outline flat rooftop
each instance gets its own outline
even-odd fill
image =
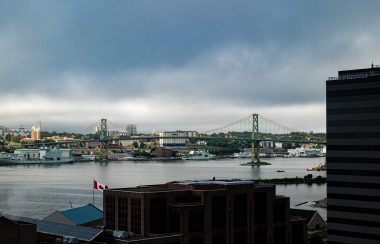
[[[110,190],[114,191],[133,192],[142,193],[146,193],[169,192],[173,191],[194,190],[213,190],[224,189],[229,186],[256,186],[253,180],[229,179],[210,179],[208,180],[188,180],[168,182],[169,183],[158,185],[152,185],[140,186],[129,188],[116,188]]]
[[[366,68],[349,70],[344,70],[338,71],[338,76],[334,77],[329,77],[328,81],[329,80],[338,80],[355,79],[366,78],[370,76],[380,75],[380,65],[374,65],[372,64],[370,68]]]

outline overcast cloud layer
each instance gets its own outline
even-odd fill
[[[293,128],[318,131],[325,131],[325,79],[338,74],[336,70],[367,67],[373,62],[380,63],[380,31],[378,27],[380,2],[375,0],[355,1],[281,1],[217,1],[156,1],[107,1],[93,0],[71,1],[4,1],[0,2],[0,124],[11,127],[28,126],[40,120],[47,129],[62,131],[85,131],[87,127],[102,117],[106,117],[121,124],[136,123],[141,130],[186,129],[204,129],[217,127],[254,113],[258,113]]]

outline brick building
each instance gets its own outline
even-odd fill
[[[33,244],[37,243],[37,236],[36,225],[34,224],[27,223],[23,222],[19,222],[11,220],[3,216],[0,216],[0,243],[9,244],[21,244],[19,243],[28,244]]]
[[[306,225],[303,218],[289,218],[289,197],[275,196],[275,185],[256,185],[253,181],[233,180],[206,180],[204,181],[184,181],[170,182],[165,184],[115,189],[104,191],[104,224],[106,229],[124,231],[135,237],[119,242],[123,243],[133,243],[210,244],[233,244],[256,243],[268,244],[305,243],[306,233]]]

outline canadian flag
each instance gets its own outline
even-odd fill
[[[108,188],[108,186],[100,183],[98,182],[94,179],[93,185],[93,189],[96,189],[101,191],[109,189]]]

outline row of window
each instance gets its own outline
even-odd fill
[[[363,96],[355,96],[337,97],[326,97],[326,100],[328,104],[337,102],[341,103],[342,102],[359,102],[376,101],[380,101],[380,95],[376,94],[375,95]]]
[[[372,221],[363,220],[351,219],[342,218],[328,217],[328,223],[333,223],[349,225],[354,225],[371,227],[375,227],[379,228],[380,226],[380,218],[378,222]]]
[[[328,232],[328,235],[333,235],[349,237],[365,239],[372,240],[376,240],[376,241],[380,240],[380,234],[372,234],[355,232],[338,230],[333,229],[329,228],[327,232]]]
[[[327,197],[330,199],[337,199],[348,200],[363,201],[380,202],[380,196],[359,195],[345,194],[331,193],[327,193]]]
[[[329,178],[327,183],[328,187],[334,187],[351,188],[356,188],[365,190],[366,189],[380,189],[380,184],[374,183],[369,183],[351,182],[347,182],[333,181],[329,181]]]
[[[356,158],[338,157],[329,157],[329,155],[326,159],[327,162],[330,163],[340,163],[344,164],[344,163],[369,164],[379,164],[380,161],[379,158]]]
[[[359,213],[375,215],[379,215],[379,219],[380,217],[380,209],[369,208],[351,207],[343,206],[329,205],[328,203],[327,208],[327,210],[330,211],[335,211],[347,213]]]
[[[380,145],[327,145],[327,150],[330,151],[330,150],[333,151],[380,151]]]
[[[380,119],[367,119],[365,120],[328,120],[327,123],[327,127],[343,127],[360,126],[375,126],[380,125]],[[380,104],[380,99],[379,102]]]
[[[380,94],[380,87],[376,87],[372,88],[368,88],[352,89],[343,90],[327,91],[327,97],[340,97],[355,96],[359,96],[376,95]]]
[[[327,109],[326,113],[327,115],[346,114],[369,114],[380,113],[380,107],[361,107],[359,108],[339,108]]]
[[[328,169],[328,175],[344,175],[361,176],[369,176],[380,177],[380,171],[361,170],[354,170],[336,169]]]
[[[363,139],[376,138],[380,138],[380,133],[378,132],[345,132],[343,133],[327,133],[327,139],[344,139],[342,138],[349,139]]]

